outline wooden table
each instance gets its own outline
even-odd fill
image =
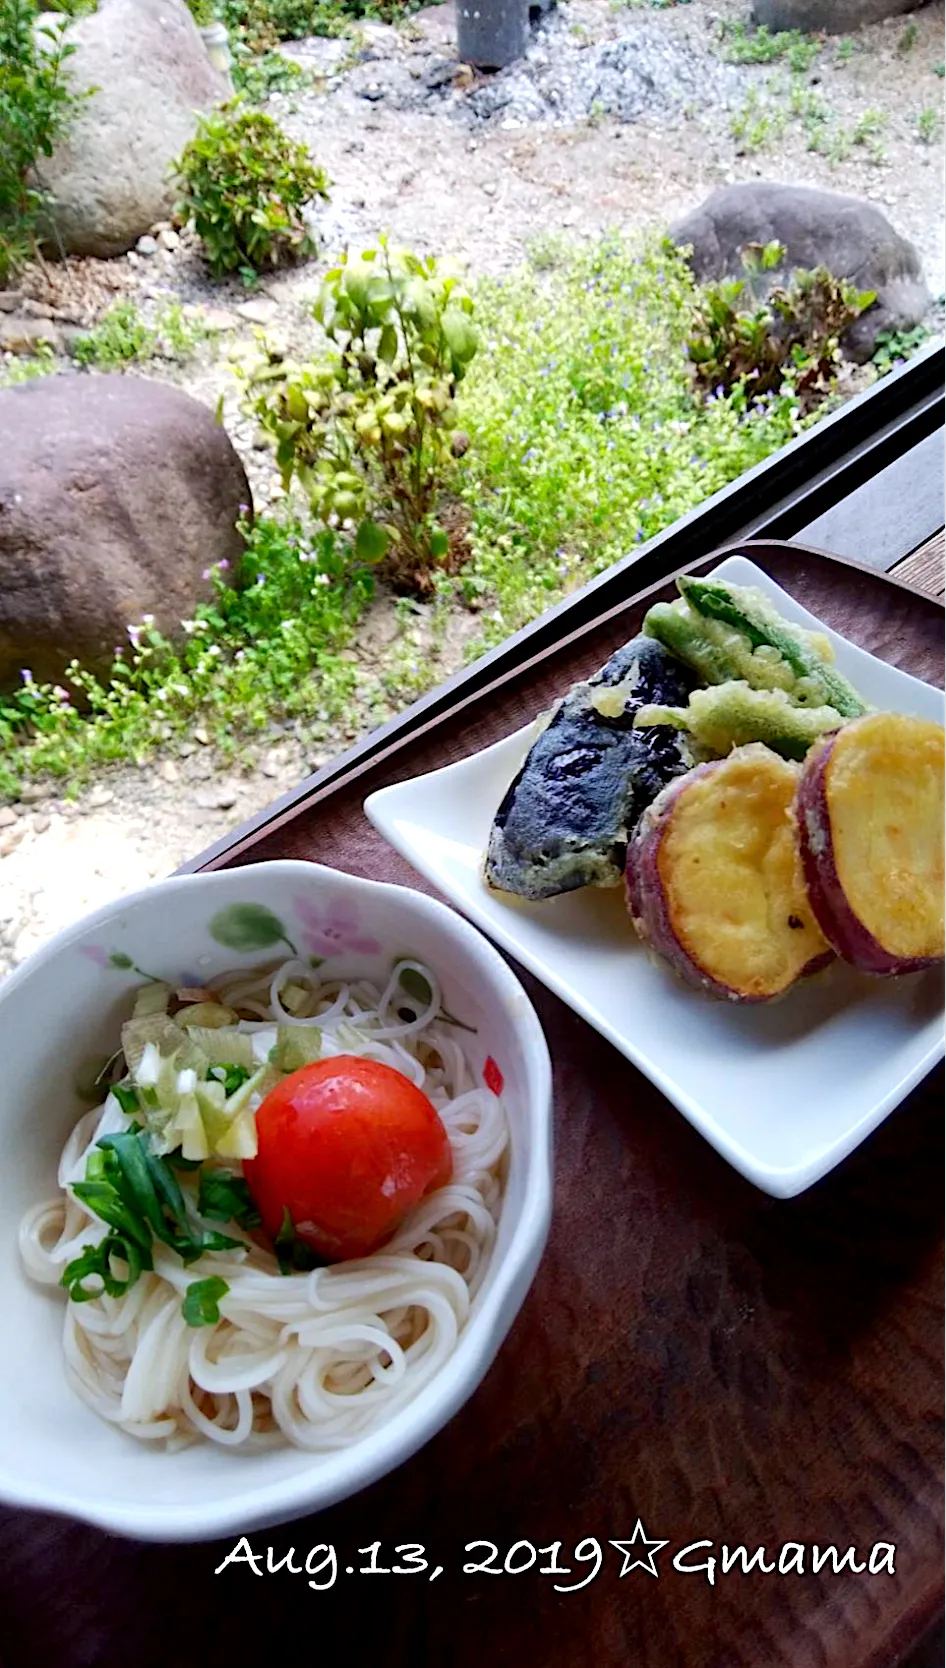
[[[942,601],[946,592],[946,576],[943,569],[946,564],[946,530],[941,529],[933,538],[927,541],[916,550],[896,563],[890,570],[892,577]]]

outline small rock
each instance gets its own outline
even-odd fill
[[[15,312],[21,304],[23,298],[20,292],[13,290],[0,290],[0,313],[8,313]]]
[[[423,85],[429,90],[434,90],[452,82],[457,68],[457,60],[441,57],[431,60],[421,74]]]
[[[19,795],[21,802],[28,804],[37,804],[45,798],[45,789],[40,785],[36,783],[29,783],[24,786]]]
[[[93,790],[88,799],[89,808],[98,809],[103,808],[113,802],[115,798],[115,792],[99,784]]]
[[[191,742],[187,741],[183,741],[178,744],[178,755],[185,758],[191,757],[196,751],[195,745]]]
[[[276,779],[280,772],[280,762],[272,755],[267,755],[260,761],[260,770],[263,775],[270,779]]]
[[[203,809],[214,810],[227,810],[233,807],[237,802],[238,794],[236,787],[231,783],[216,783],[204,788],[199,788],[194,795],[194,801],[197,806]]]
[[[25,831],[25,825],[19,823],[16,827],[8,829],[0,836],[0,858],[10,855],[19,844]]]
[[[0,828],[7,828],[15,825],[17,821],[16,813],[8,806],[5,806],[0,809]]]
[[[482,183],[481,188],[486,195],[491,197],[496,195],[497,190],[497,186],[495,182],[489,180]]]
[[[365,88],[360,89],[360,96],[370,102],[377,102],[384,98],[384,89],[378,82],[373,82],[368,84]]]
[[[41,814],[34,817],[33,826],[34,830],[38,835],[45,832],[51,827],[51,819],[49,815]]]
[[[139,254],[146,257],[150,257],[157,254],[159,246],[157,240],[151,236],[147,234],[140,236],[136,245],[136,249]]]
[[[230,312],[222,308],[207,308],[200,311],[199,316],[204,326],[209,332],[216,333],[230,331],[238,328],[238,321]]]
[[[277,315],[279,310],[277,302],[270,298],[258,297],[237,305],[236,311],[240,318],[252,323],[263,326],[272,322]]]
[[[180,773],[176,764],[172,760],[168,759],[161,762],[158,774],[163,781],[167,783],[176,783],[179,779]]]
[[[161,247],[167,251],[172,252],[178,249],[180,245],[180,234],[172,228],[168,227],[161,230],[158,235],[158,241]]]
[[[193,730],[194,739],[202,746],[209,746],[211,739],[207,730],[200,725]]]
[[[26,356],[34,354],[41,345],[47,345],[55,352],[62,352],[63,344],[61,335],[57,327],[47,320],[18,315],[2,314],[0,318],[0,351]]]

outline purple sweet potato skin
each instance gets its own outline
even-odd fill
[[[940,957],[909,958],[899,957],[886,950],[854,913],[844,893],[836,866],[827,791],[827,772],[833,749],[843,730],[832,733],[814,746],[805,760],[796,796],[795,811],[804,878],[811,909],[822,932],[838,956],[860,971],[880,976],[898,976],[941,964]]]

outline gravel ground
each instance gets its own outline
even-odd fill
[[[418,13],[398,30],[366,24],[355,42],[312,40],[285,48],[314,78],[303,91],[272,98],[270,110],[307,142],[333,181],[332,205],[318,217],[327,259],[349,243],[366,243],[385,228],[394,241],[464,261],[472,273],[502,273],[518,263],[533,241],[559,231],[579,239],[616,227],[628,231],[676,219],[721,183],[770,177],[868,196],[918,245],[928,282],[936,294],[944,289],[942,144],[921,142],[916,120],[924,110],[941,111],[943,83],[934,67],[943,60],[943,4],[859,32],[850,52],[829,41],[804,76],[792,78],[796,106],[816,100],[824,118],[816,126],[831,154],[807,149],[816,127],[793,105],[790,78],[785,63],[734,66],[723,61],[720,37],[725,23],[747,17],[738,0],[701,0],[659,11],[580,0],[546,16],[534,35],[527,60],[494,78],[477,77],[455,64],[452,9],[448,5]],[[286,790],[357,734],[357,727],[331,732],[316,755],[278,727],[240,768],[215,758],[198,737],[140,769],[113,769],[72,803],[38,786],[0,813],[0,976],[53,931],[94,905],[167,872]],[[308,307],[320,270],[319,262],[270,281],[249,301],[236,284],[211,285],[188,236],[158,240],[157,253],[117,261],[73,263],[37,277],[34,291],[87,322],[120,291],[134,294],[145,310],[170,298],[199,309],[214,332],[213,344],[189,365],[151,363],[146,374],[172,379],[212,405],[222,392],[228,428],[246,464],[260,507],[279,495],[267,452],[256,448],[253,425],[241,416],[230,361],[256,351],[255,331],[262,326],[290,350],[304,348],[312,327]],[[380,657],[431,655],[423,610],[407,626],[383,602],[371,610],[351,653],[375,668]],[[446,677],[460,662],[476,619],[458,613],[435,662]],[[749,104],[753,117],[741,139],[731,127]],[[904,49],[904,30],[915,24],[915,39]],[[852,142],[859,125],[868,129],[863,143]]]

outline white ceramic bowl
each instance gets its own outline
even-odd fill
[[[306,862],[276,862],[205,875],[173,878],[113,902],[58,934],[0,986],[0,1315],[0,1498],[15,1505],[66,1513],[121,1534],[155,1540],[187,1540],[242,1532],[313,1512],[351,1495],[408,1459],[453,1416],[482,1380],[527,1294],[545,1245],[551,1213],[551,1064],[540,1024],[522,987],[497,951],[469,924],[443,905],[408,889],[361,880]],[[173,1455],[155,1451],[97,1418],[68,1387],[60,1344],[65,1293],[34,1285],[21,1270],[16,1242],[18,1222],[29,1205],[56,1194],[57,1155],[83,1107],[72,1086],[82,1060],[114,1049],[130,993],[146,974],[188,984],[244,962],[249,967],[278,955],[281,941],[328,959],[326,970],[378,978],[398,955],[429,961],[442,982],[445,1008],[477,1029],[464,1040],[479,1069],[491,1055],[501,1069],[511,1130],[511,1161],[496,1245],[488,1274],[454,1354],[414,1402],[345,1451],[316,1456],[290,1448],[240,1456],[205,1442]]]

